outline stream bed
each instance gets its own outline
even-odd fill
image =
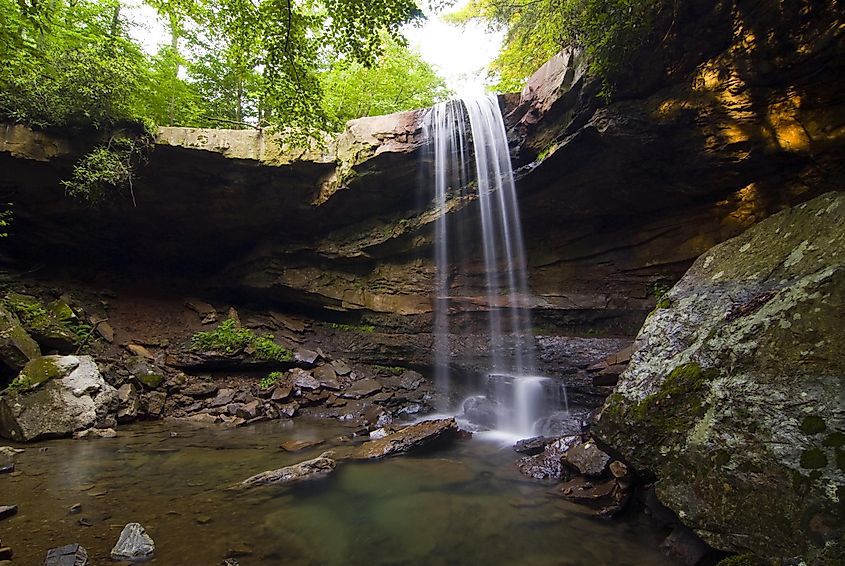
[[[110,551],[125,523],[140,522],[156,542],[156,563],[171,565],[215,565],[232,556],[241,564],[411,565],[492,564],[657,566],[673,564],[657,548],[665,533],[640,513],[628,513],[622,519],[603,521],[589,517],[587,510],[562,499],[551,484],[522,477],[513,463],[517,456],[508,444],[481,438],[460,442],[452,448],[427,454],[400,456],[377,462],[340,462],[333,476],[287,488],[270,486],[236,491],[231,486],[256,473],[309,459],[332,447],[348,428],[299,420],[266,422],[243,428],[199,427],[179,422],[140,423],[121,427],[117,439],[54,440],[19,446],[26,450],[16,456],[17,474],[0,476],[0,505],[18,504],[19,514],[0,522],[0,540],[15,551],[15,566],[42,564],[48,548],[78,542],[88,550],[91,565],[108,564]],[[279,443],[294,440],[327,440],[325,444],[295,453],[284,452]],[[76,503],[82,507],[77,514],[69,511]]]

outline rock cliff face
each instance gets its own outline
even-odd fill
[[[675,282],[698,255],[780,209],[842,185],[845,99],[841,77],[845,59],[841,14],[833,1],[796,5],[764,0],[741,2],[685,0],[657,23],[667,31],[632,62],[630,75],[609,104],[598,96],[599,82],[590,77],[577,54],[563,52],[538,72],[522,94],[501,97],[519,178],[518,186],[529,260],[534,319],[541,332],[633,335],[654,303],[655,289]],[[431,351],[424,338],[413,343],[400,335],[429,332],[433,268],[431,193],[419,177],[425,168],[421,122],[424,110],[352,121],[342,135],[306,150],[281,149],[265,132],[161,128],[154,150],[134,187],[138,207],[121,195],[93,210],[65,196],[58,180],[68,177],[74,160],[97,140],[63,138],[7,125],[0,153],[2,195],[15,204],[15,233],[8,240],[8,253],[24,264],[46,263],[93,271],[187,275],[221,295],[296,308],[322,318],[372,324],[393,336],[372,337],[373,348],[397,352],[422,364]],[[473,276],[455,279],[456,293],[468,296],[464,323],[470,330],[488,307]],[[477,213],[473,200],[451,207],[448,217],[456,223]]]
[[[841,318],[845,301],[845,194],[830,193],[778,214],[704,254],[668,294],[666,303],[648,318],[636,341],[636,350],[613,395],[606,402],[594,431],[640,470],[651,470],[657,477],[656,492],[661,501],[676,511],[683,521],[714,547],[780,560],[800,557],[812,563],[841,563],[845,530],[842,501],[845,496],[845,359],[840,348],[845,335]]]

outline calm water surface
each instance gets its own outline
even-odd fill
[[[0,476],[0,504],[19,504],[19,514],[0,522],[0,540],[15,551],[15,566],[42,564],[47,548],[77,542],[87,547],[92,564],[109,564],[108,554],[125,523],[135,521],[145,526],[158,547],[154,563],[170,565],[217,565],[227,556],[236,556],[240,564],[413,565],[480,564],[664,566],[672,563],[657,550],[664,533],[638,514],[614,523],[591,519],[582,508],[560,499],[552,484],[529,480],[515,471],[513,450],[499,442],[474,439],[447,450],[419,456],[401,456],[375,463],[340,463],[333,477],[289,488],[263,487],[245,491],[228,489],[250,475],[313,457],[333,445],[346,429],[302,421],[294,423],[271,422],[238,429],[198,428],[180,423],[149,423],[121,427],[118,439],[56,440],[24,446],[25,452],[17,456],[18,476]],[[325,445],[291,455],[278,447],[283,440],[294,439],[329,439]],[[70,506],[81,503],[81,514],[69,514]]]

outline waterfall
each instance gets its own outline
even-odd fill
[[[435,381],[442,398],[448,399],[452,384],[449,367],[452,356],[452,338],[457,331],[450,322],[457,306],[450,290],[457,263],[476,247],[480,237],[486,303],[489,369],[483,398],[488,406],[496,405],[495,427],[521,434],[531,434],[534,421],[555,409],[560,397],[556,393],[557,381],[537,376],[536,350],[531,321],[527,269],[518,204],[505,127],[497,97],[490,95],[440,103],[430,111],[424,123],[424,133],[430,142],[433,166],[434,205],[439,212],[436,222],[434,250],[436,269],[434,285],[433,314]],[[477,199],[479,221],[477,226],[469,226],[450,218],[450,202],[469,197]],[[458,239],[450,231],[464,231]]]

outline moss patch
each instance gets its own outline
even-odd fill
[[[703,415],[702,398],[710,382],[718,376],[718,371],[713,369],[703,369],[698,363],[688,363],[677,367],[668,374],[658,391],[644,399],[632,408],[631,414],[635,420],[643,423],[647,422],[665,430],[685,430],[689,428],[691,421]],[[671,405],[671,410],[661,410],[661,405]],[[662,423],[656,421],[662,419]]]
[[[10,384],[9,389],[13,391],[23,391],[32,389],[51,379],[58,378],[63,375],[61,368],[49,357],[41,357],[30,361],[16,378]]]
[[[822,443],[824,445],[822,446],[839,448],[845,445],[845,434],[837,431],[826,436]]]
[[[801,432],[807,435],[811,435],[818,434],[826,430],[826,426],[824,420],[817,416],[807,416],[802,420],[800,427]]]
[[[817,469],[825,467],[827,464],[827,457],[824,452],[824,451],[819,448],[811,448],[802,452],[800,458],[800,464],[802,468],[809,469]]]
[[[149,374],[137,375],[136,377],[145,387],[150,389],[154,389],[160,386],[164,380],[164,376],[156,374]]]

